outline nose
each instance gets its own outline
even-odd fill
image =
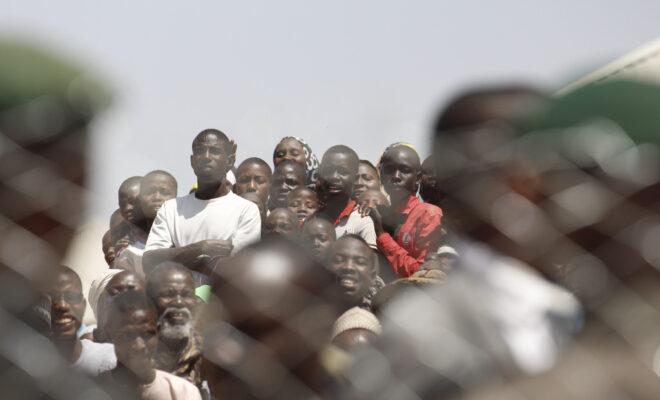
[[[256,191],[257,187],[256,181],[253,178],[249,183],[247,189],[249,191]]]
[[[172,306],[179,307],[183,305],[184,303],[181,294],[176,294],[172,300],[171,305]]]
[[[401,179],[401,174],[399,170],[396,170],[392,176],[393,180],[400,181]]]
[[[353,260],[346,260],[343,264],[339,266],[339,272],[343,272],[343,273],[356,271],[355,270],[355,267],[352,261]]]
[[[54,310],[61,312],[65,312],[69,311],[69,305],[61,296],[58,298],[53,299],[53,301],[52,306]]]
[[[146,344],[145,340],[141,337],[137,337],[133,342],[132,346],[132,350],[135,352],[140,353],[145,351],[146,349]]]

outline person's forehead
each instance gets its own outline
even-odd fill
[[[190,274],[185,273],[181,271],[170,269],[159,274],[158,278],[155,283],[157,287],[161,289],[166,287],[182,285],[188,286],[194,288],[194,282]]]
[[[120,195],[131,196],[135,196],[137,192],[138,193],[139,193],[140,187],[140,182],[136,182],[124,185],[120,186],[119,193]]]
[[[282,141],[277,145],[277,149],[282,150],[282,149],[286,149],[288,150],[294,148],[299,150],[303,150],[303,147],[301,143],[295,139],[291,138],[289,138]]]
[[[131,285],[135,285],[139,284],[141,280],[134,274],[130,272],[121,272],[116,275],[112,278],[108,284],[109,287],[113,287]]]
[[[276,168],[276,172],[277,172],[283,175],[304,175],[304,168],[298,164],[295,164],[291,162],[287,162],[286,164],[281,164]]]
[[[202,146],[221,146],[225,142],[224,138],[220,138],[217,134],[210,133],[198,138],[193,141],[193,147]]]
[[[285,221],[291,221],[295,219],[295,215],[293,213],[287,212],[283,210],[273,210],[269,215],[267,220],[280,222]]]
[[[71,291],[82,292],[82,286],[80,280],[71,273],[66,271],[58,273],[56,278],[50,288],[55,291]]]
[[[292,199],[293,198],[302,198],[307,199],[314,198],[317,196],[316,195],[312,190],[305,188],[304,189],[295,191],[295,192],[291,194]]]
[[[338,240],[333,246],[332,251],[333,254],[342,254],[354,256],[369,256],[371,253],[371,249],[366,245],[357,239],[350,238]]]
[[[111,319],[117,322],[112,325],[117,326],[117,330],[122,332],[148,329],[153,327],[156,322],[156,315],[154,310],[148,309],[136,309],[132,310],[126,311],[115,310]]]
[[[314,221],[310,221],[305,224],[306,231],[313,234],[324,233],[329,233],[332,229],[333,231],[334,227],[328,223],[324,223],[323,221],[317,220],[312,220]]]
[[[145,178],[142,185],[143,187],[166,186],[173,186],[174,184],[171,178],[163,174],[154,174]]]
[[[348,152],[343,151],[339,150],[340,151],[334,151],[328,154],[323,157],[322,164],[330,165],[351,164],[351,161],[355,161]]]
[[[408,165],[410,166],[418,164],[418,157],[413,150],[404,146],[399,146],[387,151],[383,157],[383,164],[395,164]]]
[[[250,163],[242,164],[238,169],[237,174],[238,176],[247,175],[268,175],[268,170],[266,166],[262,164],[255,162],[248,162]]]
[[[359,172],[362,174],[368,173],[371,174],[375,174],[375,169],[373,168],[369,165],[365,163],[359,163]]]

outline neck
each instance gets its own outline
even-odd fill
[[[176,339],[161,337],[159,337],[160,343],[164,346],[159,346],[159,350],[165,351],[169,353],[179,353],[184,350],[187,345],[190,339],[187,337],[180,339]]]
[[[334,196],[326,198],[323,213],[330,217],[335,218],[345,209],[350,200],[350,196],[343,194],[339,194]]]
[[[411,194],[412,193],[405,193],[407,194],[396,197],[390,196],[391,207],[394,210],[406,203]]]
[[[75,363],[79,359],[82,349],[82,343],[78,338],[74,336],[73,338],[69,339],[55,340],[54,343],[58,350],[61,356],[65,358],[69,363]]]
[[[112,371],[112,375],[115,381],[123,386],[128,387],[136,387],[139,385],[145,385],[150,383],[154,381],[155,377],[155,369],[150,368],[143,372],[139,375],[135,374],[131,369],[125,366],[118,361],[116,368]]]
[[[199,187],[195,192],[195,197],[202,200],[207,200],[223,196],[229,193],[229,189],[224,179],[220,182],[198,182]]]
[[[135,225],[143,231],[148,234],[149,233],[154,220],[152,219],[147,218],[143,218],[143,219],[135,223]]]

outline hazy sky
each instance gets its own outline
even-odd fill
[[[143,174],[154,169],[167,169],[178,178],[182,195],[195,180],[189,165],[190,143],[196,132],[208,127],[220,128],[238,142],[238,160],[257,155],[270,162],[274,145],[283,135],[303,136],[319,155],[328,147],[339,142],[352,146],[364,158],[375,160],[386,145],[399,140],[411,141],[425,154],[430,120],[445,100],[459,89],[480,83],[521,81],[534,83],[552,91],[584,73],[660,35],[660,3],[648,1],[607,2],[603,1],[359,1],[178,1],[51,1],[3,0],[0,9],[0,34],[23,37],[62,51],[98,73],[113,89],[116,97],[114,105],[97,124],[93,155],[92,190],[97,194],[91,211],[106,219],[116,206],[116,188],[125,177]]]

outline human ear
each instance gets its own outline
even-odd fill
[[[227,147],[228,147],[229,152],[228,153],[228,157],[227,164],[228,168],[230,168],[234,166],[236,155],[237,148],[237,144],[232,140],[230,140]]]

